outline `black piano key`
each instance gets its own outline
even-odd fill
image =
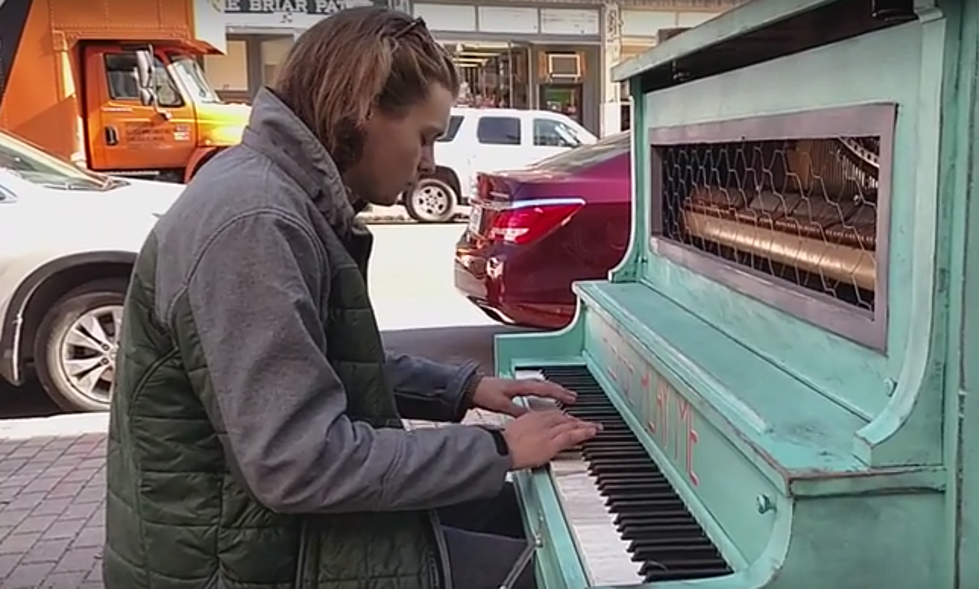
[[[576,403],[559,407],[570,415],[602,424],[603,430],[598,436],[580,445],[573,454],[584,460],[620,535],[627,542],[634,561],[641,562],[640,573],[646,582],[707,578],[730,574],[731,570],[633,432],[587,369],[582,366],[553,366],[539,369],[546,378],[576,392],[578,396]]]
[[[655,526],[662,526],[664,521],[671,521],[675,518],[682,518],[693,526],[702,533],[701,527],[684,511],[675,510],[669,511],[665,510],[661,512],[652,514],[622,514],[618,516],[623,526],[644,527],[648,527],[651,534]]]
[[[711,546],[702,542],[698,543],[694,541],[671,544],[662,543],[652,544],[642,540],[635,540],[630,543],[629,551],[634,553],[635,558],[640,562],[647,561],[660,561],[664,559],[679,558],[690,561],[703,561],[708,564],[714,562],[718,555],[716,550]]]
[[[599,460],[610,459],[633,460],[631,459],[648,460],[648,455],[644,449],[631,447],[617,448],[599,447],[595,448],[582,449],[582,453],[589,459]]]
[[[706,578],[726,575],[732,572],[726,565],[719,565],[696,562],[691,563],[677,560],[668,567],[663,563],[653,561],[641,564],[640,573],[644,578],[645,582],[651,582],[675,580],[686,580]]]
[[[690,543],[699,544],[706,538],[700,529],[695,524],[681,523],[671,523],[683,518],[664,518],[664,521],[653,526],[641,525],[623,525],[620,531],[620,535],[623,540],[642,540],[649,543],[661,543],[668,546]],[[665,535],[668,530],[670,535]]]
[[[665,494],[673,490],[672,486],[666,478],[660,475],[655,475],[632,481],[628,479],[616,482],[606,482],[602,495],[613,495],[624,498],[635,497],[646,497],[651,491]]]

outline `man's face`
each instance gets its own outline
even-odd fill
[[[346,174],[348,185],[361,197],[374,204],[386,206],[394,205],[401,193],[412,188],[423,174],[431,174],[435,168],[433,148],[435,140],[444,133],[449,117],[454,97],[449,90],[435,83],[431,88],[426,100],[409,108],[403,117],[394,117],[375,111],[367,122],[362,159]]]

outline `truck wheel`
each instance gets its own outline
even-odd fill
[[[127,284],[125,280],[106,279],[91,282],[74,289],[58,300],[43,318],[36,333],[34,355],[38,378],[46,392],[57,405],[64,410],[74,412],[105,411],[109,409],[115,369],[115,360],[121,328],[122,313]]]
[[[405,197],[404,205],[409,216],[416,221],[424,223],[444,223],[452,220],[454,216],[458,197],[455,191],[449,184],[437,178],[425,178],[420,181],[413,192]]]

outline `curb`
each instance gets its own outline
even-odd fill
[[[0,440],[20,440],[41,437],[72,437],[87,434],[98,433],[103,434],[107,433],[109,416],[108,412],[101,413],[88,413],[57,415],[48,417],[11,419],[0,421]]]
[[[360,213],[359,217],[367,224],[419,224],[410,217],[401,205],[396,205],[391,207],[376,207],[371,210]],[[445,224],[455,224],[468,222],[468,207],[462,207],[463,210],[458,213],[452,221]]]
[[[370,225],[397,224],[406,224],[418,225],[420,224],[407,216],[401,217],[389,216],[391,217],[382,217],[366,216],[363,217],[365,224]],[[445,224],[458,224],[467,222],[467,218],[457,217],[450,222]]]

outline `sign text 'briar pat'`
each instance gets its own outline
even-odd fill
[[[601,338],[601,353],[606,375],[646,418],[646,426],[665,454],[687,477],[693,486],[699,486],[699,479],[695,471],[695,450],[700,437],[696,428],[696,414],[689,400],[680,394],[663,376],[659,374],[633,350],[614,335],[604,334]]]
[[[342,0],[224,0],[225,12],[232,13],[282,13],[330,15],[346,7],[346,3]]]

